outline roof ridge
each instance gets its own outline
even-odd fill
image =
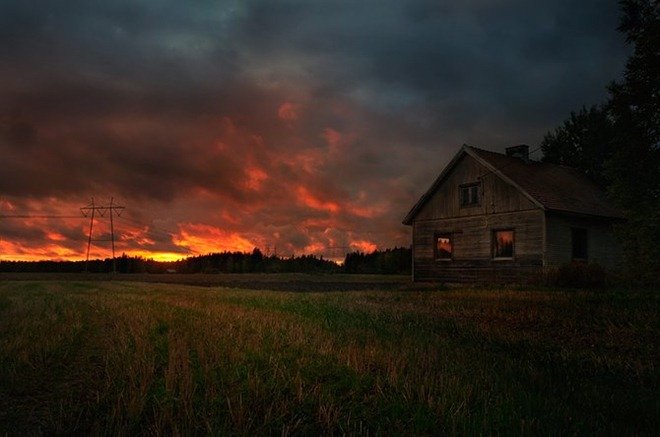
[[[488,154],[492,154],[507,158],[508,159],[517,160],[519,161],[511,161],[516,162],[521,161],[521,158],[516,157],[507,155],[506,152],[499,152],[481,148],[473,146],[464,145],[478,152],[485,152]],[[528,161],[523,161],[526,165],[531,164],[557,165],[557,164],[550,163],[539,160],[528,158]]]
[[[431,197],[458,160],[464,153],[471,156],[487,166],[488,174],[496,174],[515,187],[524,195],[544,210],[563,211],[605,217],[621,217],[620,211],[607,200],[606,192],[592,180],[590,176],[573,167],[541,161],[524,161],[516,157],[470,145],[464,143],[463,146],[410,211],[404,220],[404,224],[411,224],[412,220],[417,213]],[[566,194],[573,193],[572,197]]]
[[[489,152],[489,153],[493,153],[501,155],[506,156],[505,154],[498,152],[496,152],[481,148],[482,147],[473,146],[466,144],[464,144],[464,146],[475,150]]]

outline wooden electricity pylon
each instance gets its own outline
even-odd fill
[[[96,211],[98,211],[100,216],[103,217],[107,211],[109,213],[111,232],[112,258],[112,272],[116,273],[115,247],[114,240],[114,226],[113,217],[115,213],[119,217],[125,208],[125,206],[114,205],[114,198],[111,198],[109,205],[101,206],[95,205],[93,197],[91,202],[88,206],[80,208],[81,211],[84,217],[91,216],[90,223],[85,268],[86,273],[88,270],[88,266],[90,250],[92,241],[108,241],[106,240],[92,240],[92,233]]]

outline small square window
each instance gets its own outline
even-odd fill
[[[472,183],[459,186],[460,192],[460,203],[461,207],[476,206],[480,204],[480,187],[479,183]]]
[[[514,252],[514,230],[498,230],[493,232],[493,259],[512,259]]]
[[[453,252],[453,245],[452,238],[451,234],[438,234],[435,236],[434,251],[436,260],[451,260]]]

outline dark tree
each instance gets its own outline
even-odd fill
[[[623,212],[627,220],[618,227],[618,235],[624,250],[624,260],[631,277],[647,282],[660,280],[660,189],[660,0],[625,0],[620,2],[622,16],[619,30],[625,34],[627,42],[633,46],[633,52],[627,62],[623,79],[608,86],[609,98],[604,105],[574,113],[560,127],[546,135],[541,146],[547,161],[569,165],[581,170],[605,186],[612,200]]]
[[[377,250],[368,254],[360,252],[352,252],[347,254],[344,261],[343,270],[346,273],[371,274],[411,274],[412,252],[410,248],[399,248],[397,247],[393,249]]]
[[[623,15],[619,30],[625,33],[627,42],[634,45],[634,51],[627,63],[623,81],[615,83],[609,86],[610,98],[608,105],[608,112],[613,121],[615,132],[612,140],[614,152],[606,170],[606,174],[610,182],[610,189],[622,207],[633,212],[647,212],[657,208],[660,193],[660,1],[627,0],[621,2]]]
[[[627,223],[619,228],[619,235],[622,242],[627,266],[633,277],[648,281],[660,281],[660,2],[644,0],[627,0],[621,2],[623,14],[619,30],[625,34],[627,42],[635,48],[627,63],[623,80],[609,86],[610,98],[607,110],[614,124],[613,154],[606,164],[605,172],[610,192],[627,217]]]
[[[584,107],[577,113],[571,112],[570,116],[561,126],[546,134],[541,144],[541,148],[544,154],[543,160],[549,162],[573,167],[583,172],[596,182],[602,186],[606,186],[605,170],[605,164],[612,155],[612,140],[614,129],[613,124],[607,114],[606,109],[600,106],[593,106],[588,110]]]

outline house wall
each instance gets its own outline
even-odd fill
[[[543,266],[543,246],[544,230],[543,210],[531,210],[456,218],[428,220],[415,220],[413,224],[414,272],[414,280],[439,280],[449,282],[497,281],[514,280],[535,271]],[[514,256],[512,260],[493,260],[492,255],[492,232],[498,229],[514,229]],[[439,233],[452,233],[453,255],[452,260],[435,260],[434,255],[434,236]]]
[[[543,265],[544,227],[544,212],[514,187],[500,178],[469,155],[464,155],[456,164],[432,196],[417,214],[413,222],[413,267],[415,280],[438,280],[450,282],[466,282],[496,280],[513,280],[538,269]],[[492,260],[492,232],[497,229],[514,229],[514,260]],[[478,206],[460,207],[459,185],[481,181],[481,201]],[[453,260],[434,260],[434,237],[440,233],[451,233],[453,241]]]
[[[475,216],[480,215],[534,209],[538,207],[526,197],[515,187],[502,180],[495,174],[472,157],[466,154],[454,165],[452,170],[419,212],[415,215],[415,220],[424,220],[446,218]],[[459,199],[459,185],[481,181],[481,191],[482,196],[480,206],[461,207]]]
[[[596,263],[608,268],[615,268],[619,265],[621,258],[620,246],[613,235],[612,228],[612,222],[607,220],[559,214],[547,214],[546,219],[546,266],[558,266],[572,261],[572,233],[571,228],[575,227],[587,229],[587,254],[589,263]]]

